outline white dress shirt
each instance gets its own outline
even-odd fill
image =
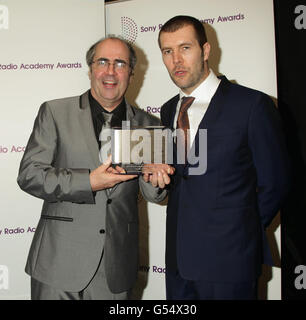
[[[190,131],[190,146],[192,145],[200,123],[203,118],[211,100],[215,93],[218,87],[221,80],[217,78],[217,77],[211,69],[208,77],[189,95],[195,98],[192,104],[189,108],[187,112],[189,120]],[[176,108],[176,112],[174,120],[174,129],[176,129],[177,124],[177,120],[181,104],[182,98],[187,95],[180,90],[179,94],[180,98]]]

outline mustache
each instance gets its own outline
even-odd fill
[[[178,66],[176,67],[171,71],[174,72],[187,71],[187,69],[181,66]]]

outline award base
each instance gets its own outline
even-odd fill
[[[162,169],[165,173],[172,174],[170,168],[167,164],[145,164],[141,163],[143,164],[119,164],[113,165],[114,167],[117,165],[124,169],[126,173],[121,173],[119,174],[135,175],[150,174],[148,175],[161,171]]]
[[[143,174],[143,170],[144,164],[136,164],[130,163],[128,164],[118,164],[120,167],[124,169],[126,173],[122,173],[124,174],[131,175],[139,175]]]

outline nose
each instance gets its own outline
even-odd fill
[[[114,63],[108,63],[106,71],[108,74],[114,74],[115,72],[115,68]]]
[[[175,65],[180,64],[182,61],[182,56],[180,52],[178,51],[174,51],[172,56],[173,62]]]

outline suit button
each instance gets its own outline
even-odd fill
[[[101,233],[99,234],[104,234],[105,232],[104,228],[103,230],[102,228],[99,232]]]
[[[108,199],[107,202],[107,204],[111,204],[112,203],[112,199]]]
[[[188,176],[184,175],[183,178],[185,180],[189,179],[188,178]]]

